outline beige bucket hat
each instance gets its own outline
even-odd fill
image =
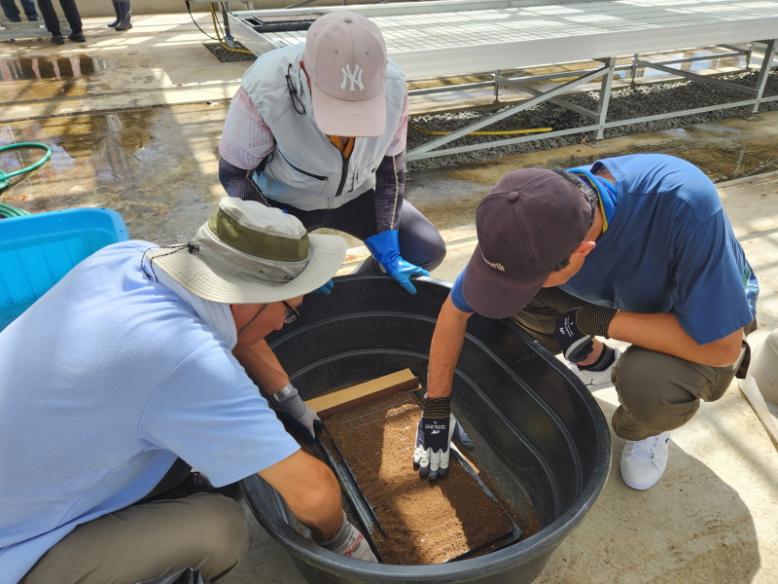
[[[190,244],[157,248],[146,254],[152,266],[161,269],[182,286],[197,296],[210,301],[229,304],[261,304],[281,301],[311,292],[326,283],[336,272],[345,257],[345,242],[338,236],[308,234],[301,222],[295,217],[257,202],[225,197],[219,203],[217,210],[199,229]]]

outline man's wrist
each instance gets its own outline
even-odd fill
[[[611,322],[617,312],[616,310],[599,306],[590,305],[580,308],[577,312],[575,316],[576,325],[581,332],[588,335],[599,336],[609,338],[608,330]]]
[[[450,398],[452,394],[451,389],[435,388],[427,388],[424,397],[427,398]]]
[[[277,403],[283,401],[295,393],[295,388],[290,382],[278,391],[273,393],[269,395],[270,399]]]
[[[435,398],[427,395],[424,399],[423,408],[423,418],[432,419],[449,419],[451,408],[451,396]]]

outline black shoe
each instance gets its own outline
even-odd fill
[[[21,17],[19,16],[14,16],[12,17],[7,17],[10,23],[11,22],[21,22]]]
[[[34,22],[38,21],[38,19],[37,15],[29,15],[28,14],[27,19],[30,22]]]
[[[72,41],[73,42],[77,42],[81,43],[86,42],[86,38],[82,32],[72,32],[69,36],[68,34],[68,39]]]
[[[60,34],[56,34],[58,35],[53,35],[51,38],[51,42],[54,44],[58,45],[62,45],[66,42],[65,41],[64,37]]]

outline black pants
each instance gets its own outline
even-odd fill
[[[60,24],[51,0],[37,0],[39,8],[43,16],[47,30],[54,36],[61,35]],[[82,33],[82,23],[80,14],[76,5],[75,0],[59,0],[62,9],[71,29],[71,33]]]
[[[377,232],[375,216],[375,192],[371,189],[355,199],[336,209],[325,209],[306,211],[270,200],[271,205],[285,210],[299,219],[309,232],[319,228],[330,228],[345,232],[363,241]],[[399,216],[398,227],[401,255],[407,261],[431,271],[443,262],[446,251],[445,242],[438,231],[430,221],[407,200],[403,200]],[[369,268],[373,262],[366,262],[359,271]]]
[[[0,5],[6,17],[11,21],[20,21],[20,12],[14,0],[0,0]],[[33,21],[37,20],[37,12],[33,0],[21,0],[21,4],[28,21]]]

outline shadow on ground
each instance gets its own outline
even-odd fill
[[[665,476],[654,488],[644,492],[633,491],[622,483],[618,468],[623,441],[612,434],[613,448],[611,475],[598,502],[575,532],[561,544],[536,584],[566,584],[570,583],[603,584],[622,582],[653,584],[745,584],[752,581],[761,564],[754,521],[746,505],[736,491],[701,461],[687,453],[675,443],[671,443],[669,463]],[[597,399],[609,421],[616,406]],[[594,547],[591,539],[600,540]]]

